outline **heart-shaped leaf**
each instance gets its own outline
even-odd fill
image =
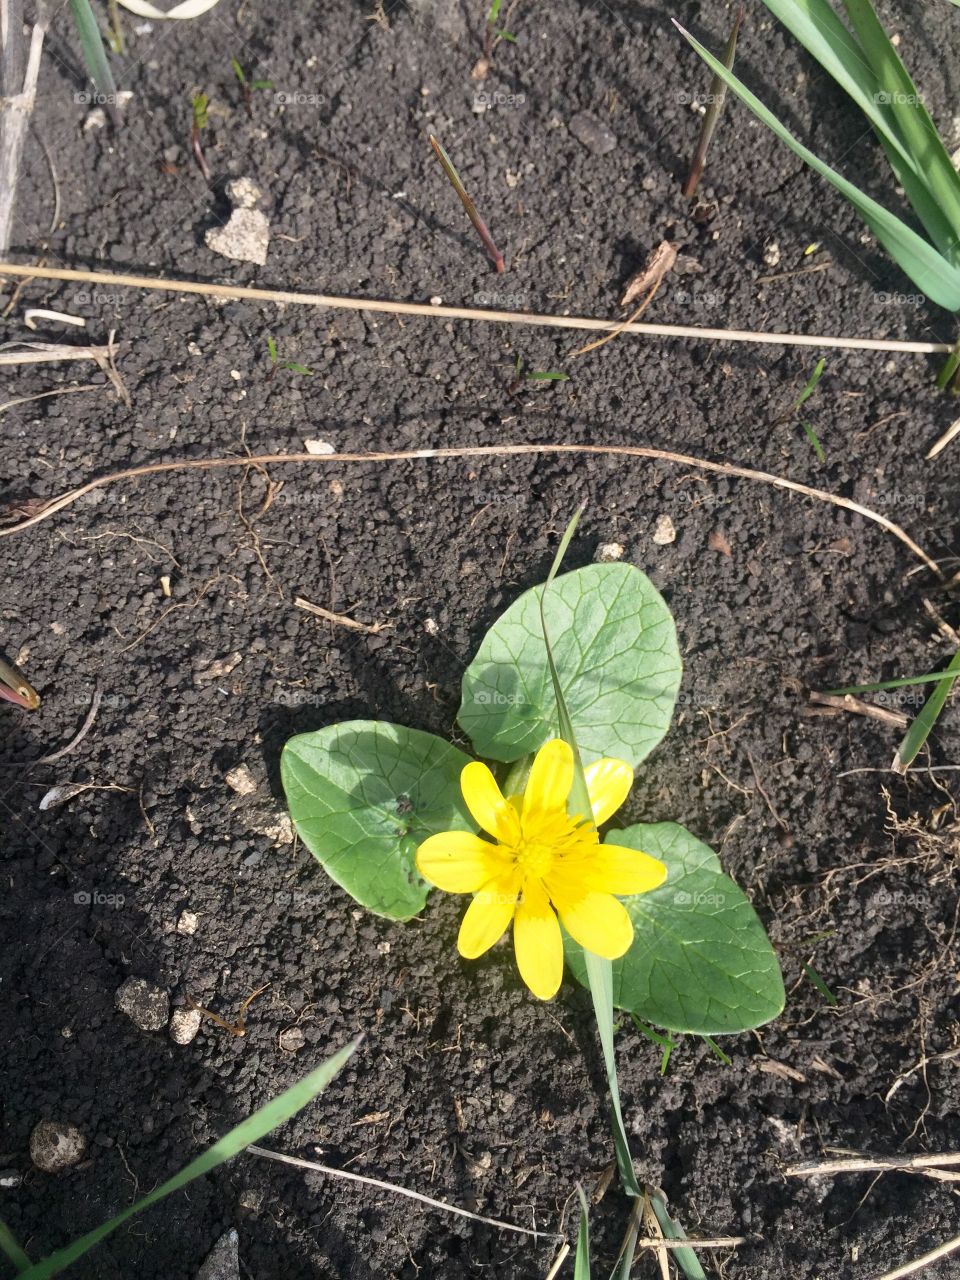
[[[623,564],[595,564],[555,578],[545,599],[545,619],[575,736],[585,764],[607,755],[637,765],[661,740],[668,729],[683,669],[672,616],[656,588],[638,568]],[[480,756],[509,763],[535,750],[558,733],[557,704],[546,655],[540,616],[540,586],[523,593],[492,626],[464,675],[459,721]]]
[[[613,998],[615,1006],[671,1031],[712,1035],[745,1031],[777,1017],[784,1007],[785,993],[777,957],[759,918],[741,889],[725,874],[715,853],[677,823],[641,824],[607,834],[606,842],[642,851],[661,859],[669,869],[665,883],[654,891],[623,900],[634,922],[634,942],[627,954],[613,963]],[[587,974],[583,951],[567,938],[567,961],[578,980],[586,986]]]
[[[380,721],[349,721],[297,736],[286,742],[281,761],[281,773],[290,812],[298,834],[330,877],[358,902],[378,915],[407,921],[423,908],[430,890],[415,868],[415,848],[430,835],[446,830],[477,830],[461,799],[459,775],[471,758],[432,734]]]

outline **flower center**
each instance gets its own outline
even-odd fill
[[[543,879],[550,871],[554,863],[556,854],[554,848],[539,842],[531,842],[521,839],[514,852],[518,868],[521,872],[524,878]]]

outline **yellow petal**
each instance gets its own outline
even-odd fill
[[[559,922],[539,881],[528,881],[524,886],[522,900],[517,908],[514,923],[514,943],[517,962],[521,977],[533,994],[542,1000],[552,999],[561,985],[563,970],[563,945]]]
[[[502,937],[516,911],[519,886],[519,876],[508,875],[490,883],[477,893],[467,910],[462,921],[458,938],[458,949],[461,955],[468,959],[475,959],[487,951]]]
[[[574,773],[573,754],[569,745],[561,739],[552,739],[543,745],[536,754],[525,789],[523,803],[523,817],[528,818],[535,813],[565,811]]]
[[[520,837],[520,827],[519,818],[514,806],[504,798],[490,769],[482,762],[470,762],[461,772],[460,786],[465,802],[476,823],[503,844],[515,845]]]
[[[667,868],[658,859],[636,850],[609,844],[602,844],[567,856],[554,866],[547,878],[547,889],[558,908],[562,902],[571,901],[588,892],[596,892],[625,896],[648,892],[662,884],[667,877]]]
[[[585,887],[596,891],[624,896],[648,892],[659,887],[667,879],[667,868],[659,859],[637,850],[605,842],[597,848],[587,867],[584,883]]]
[[[417,848],[416,865],[422,876],[431,883],[446,892],[457,893],[475,892],[509,868],[510,864],[498,847],[469,832],[454,831],[440,833],[430,837]]]
[[[598,826],[607,821],[625,801],[633,783],[634,775],[632,767],[626,762],[612,758],[603,758],[585,767],[584,773],[593,812],[594,822]]]
[[[627,910],[617,898],[605,893],[588,893],[578,900],[564,903],[560,910],[560,920],[573,939],[587,950],[603,958],[613,960],[623,955],[629,948],[633,939],[633,926]]]

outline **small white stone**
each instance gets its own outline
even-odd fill
[[[777,241],[771,240],[765,244],[763,252],[763,262],[769,267],[774,268],[778,266],[781,260],[781,252],[780,247]]]
[[[239,1239],[237,1231],[232,1229],[220,1238],[214,1246],[196,1276],[196,1280],[240,1280],[238,1245]]]
[[[277,845],[289,845],[294,843],[295,834],[292,822],[288,814],[282,813],[265,815],[260,821],[251,821],[251,830],[274,841]]]
[[[250,209],[254,208],[262,195],[260,188],[248,177],[242,177],[229,180],[225,185],[225,193],[232,206],[239,209],[245,208]]]
[[[95,107],[86,116],[83,123],[82,128],[84,132],[106,128],[106,114],[102,107]]]
[[[261,266],[266,264],[270,233],[269,221],[263,212],[255,208],[235,207],[225,225],[208,229],[205,234],[205,241],[208,247],[217,253],[233,260],[251,262]]]
[[[184,910],[180,915],[176,924],[176,931],[182,935],[191,936],[195,934],[197,930],[199,922],[199,918],[197,914],[188,910]]]
[[[304,1032],[297,1026],[287,1028],[280,1032],[279,1039],[279,1046],[282,1051],[290,1053],[295,1053],[302,1049],[306,1042],[306,1038]]]
[[[424,629],[428,635],[435,636],[439,634],[439,625],[434,618],[427,618],[424,622]]]
[[[624,545],[614,542],[601,544],[598,548],[596,555],[596,560],[601,563],[606,563],[618,561],[622,559],[625,553]]]
[[[304,439],[303,443],[305,451],[309,454],[317,456],[336,454],[335,448],[330,442],[320,439]]]
[[[654,543],[658,545],[668,545],[676,541],[677,533],[670,515],[662,514],[657,519],[652,537]]]
[[[438,295],[434,295],[430,297],[429,302],[431,306],[438,307],[442,305],[443,299]]]
[[[0,1188],[14,1188],[22,1184],[23,1178],[23,1174],[16,1170],[4,1170],[0,1172]]]
[[[142,1031],[157,1031],[166,1027],[169,1017],[169,996],[167,992],[141,978],[129,977],[115,993],[115,1005],[118,1010],[127,1015]]]
[[[242,380],[242,373],[238,370],[230,370],[230,377],[234,380],[238,382]]]
[[[189,1008],[175,1009],[171,1017],[169,1025],[169,1034],[174,1043],[181,1045],[187,1045],[195,1039],[200,1027],[202,1015],[198,1009]]]
[[[86,1148],[86,1139],[76,1127],[68,1122],[52,1121],[42,1121],[34,1127],[30,1137],[30,1153],[33,1164],[42,1172],[55,1174],[79,1162]]]
[[[236,793],[242,796],[254,794],[257,789],[257,783],[247,764],[240,764],[225,775],[225,781]]]

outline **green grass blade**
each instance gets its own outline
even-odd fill
[[[107,57],[100,31],[89,0],[70,0],[70,7],[76,26],[87,71],[99,92],[107,98],[106,108],[115,125],[119,125],[121,120],[117,106],[117,89]]]
[[[930,186],[926,169],[903,129],[901,118],[894,106],[907,106],[894,101],[897,91],[891,92],[890,84],[879,79],[868,53],[845,26],[827,0],[763,0],[768,8],[847,93],[873,126],[897,178],[903,186],[908,200],[938,250],[954,262],[957,248],[957,229]]]
[[[939,204],[955,232],[960,232],[960,178],[915,85],[881,23],[869,0],[844,0],[844,6],[882,91],[891,98],[890,109],[917,169],[934,200]]]
[[[297,1083],[255,1112],[170,1179],[112,1219],[22,1273],[19,1280],[49,1280],[85,1254],[127,1220],[220,1165],[288,1120],[322,1092],[356,1050],[362,1038],[357,1038],[329,1058]]]
[[[939,682],[919,713],[914,719],[898,749],[893,766],[895,771],[905,773],[913,762],[929,736],[952,690],[955,681],[960,675],[960,649],[958,649],[947,669],[947,677]]]
[[[825,368],[825,358],[821,358],[817,363],[808,381],[795,402],[794,408],[799,409],[813,393],[817,386],[821,378]]]
[[[582,1188],[579,1184],[577,1188],[581,1206],[581,1215],[578,1232],[573,1280],[591,1280],[589,1217],[589,1206]]]
[[[831,696],[837,696],[854,695],[865,692],[872,692],[909,686],[942,680],[951,676],[951,672],[947,670],[923,675],[891,679],[892,680],[843,687],[826,691]]]
[[[951,311],[960,310],[960,270],[902,221],[843,177],[796,139],[775,115],[730,71],[687,31],[675,23],[690,44],[715,72],[721,76],[753,113],[797,155],[828,181],[854,206],[885,249],[922,292],[939,305]]]
[[[837,1007],[838,1003],[837,997],[835,996],[811,964],[805,963],[803,966],[803,971],[805,975],[814,987],[824,999],[830,1007]]]
[[[0,1250],[15,1269],[18,1276],[30,1268],[32,1262],[20,1246],[10,1229],[4,1221],[0,1220]]]
[[[584,951],[588,979],[595,1012],[609,1088],[616,1159],[623,1187],[630,1196],[640,1196],[640,1189],[635,1172],[622,1116],[614,1047],[612,966],[610,961]],[[547,629],[544,610],[545,597],[559,569],[584,509],[583,504],[570,521],[562,537],[551,568],[540,594],[540,614],[547,659],[557,703],[560,736],[572,749],[574,761],[574,778],[569,799],[571,811],[592,821],[592,809],[571,719],[566,704]]]
[[[681,1226],[670,1215],[665,1202],[654,1188],[648,1186],[647,1190],[653,1210],[665,1238],[674,1241],[686,1239],[686,1234]],[[682,1248],[670,1249],[672,1258],[688,1280],[708,1280],[693,1248]]]
[[[826,454],[820,441],[810,424],[804,421],[801,425],[820,463],[826,462]]]

